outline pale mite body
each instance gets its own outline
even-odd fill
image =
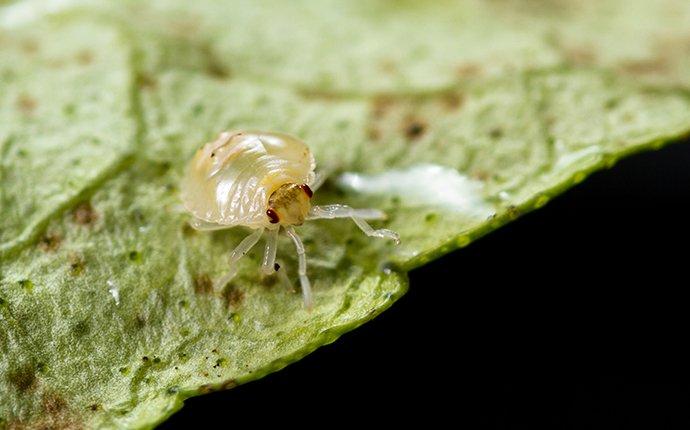
[[[344,218],[351,218],[362,231],[369,236],[388,238],[399,244],[399,237],[395,232],[385,229],[374,230],[365,220],[385,219],[385,213],[374,209],[356,209],[343,205],[311,206],[311,197],[325,179],[314,174],[315,164],[314,158],[306,144],[297,138],[281,133],[248,131],[222,132],[216,140],[206,144],[196,152],[187,169],[181,188],[183,205],[194,217],[190,224],[197,230],[218,230],[241,226],[255,230],[232,251],[230,258],[230,271],[215,284],[222,287],[237,274],[238,262],[259,240],[265,232],[267,236],[262,266],[263,274],[270,274],[277,270],[276,257],[278,235],[282,227],[293,242],[298,255],[299,265],[298,272],[306,308],[312,307],[311,285],[306,274],[306,257],[304,247],[294,228],[306,220]]]

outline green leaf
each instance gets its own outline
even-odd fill
[[[561,2],[382,2],[224,2],[196,1],[77,3],[49,18],[29,2],[18,2],[0,10],[0,347],[0,427],[152,427],[179,408],[185,398],[251,381],[279,369],[381,313],[408,288],[405,271],[470,242],[527,211],[543,206],[554,196],[625,155],[679,138],[690,132],[690,61],[685,53],[690,35],[690,8],[686,2],[604,1],[578,2],[566,9]],[[212,291],[211,281],[226,272],[228,252],[248,233],[242,228],[205,234],[191,230],[179,203],[178,188],[184,165],[198,147],[223,130],[234,128],[276,130],[298,135],[311,145],[320,166],[332,172],[328,183],[315,195],[316,202],[382,208],[390,217],[383,225],[401,233],[401,246],[367,238],[348,221],[315,221],[298,228],[306,244],[315,296],[315,310],[305,311],[299,294],[259,274],[260,248],[243,258],[238,276],[224,291]],[[278,254],[295,286],[296,258],[288,240],[282,237]]]

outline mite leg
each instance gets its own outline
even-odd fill
[[[210,231],[228,229],[234,226],[228,226],[209,222],[199,219],[194,219],[189,222],[190,226],[196,230],[203,231]]]
[[[374,209],[355,209],[345,205],[335,205],[313,206],[310,211],[307,219],[324,219],[347,218],[351,218],[360,229],[368,236],[372,237],[387,238],[393,240],[396,244],[400,243],[399,235],[391,230],[385,229],[374,229],[364,220],[376,220],[385,219],[386,217],[382,211]]]
[[[274,267],[275,265],[277,249],[278,240],[279,228],[273,230],[269,230],[267,234],[265,250],[261,270],[264,275],[270,275],[276,272]]]
[[[306,256],[304,247],[302,242],[292,226],[289,226],[285,228],[287,234],[293,241],[298,255],[299,265],[298,272],[303,295],[304,304],[307,309],[311,311],[313,304],[311,286],[306,273]]]
[[[326,180],[329,175],[329,171],[327,170],[322,170],[318,172],[317,172],[315,176],[314,181],[310,184],[308,184],[312,192],[316,192],[323,184]]]
[[[256,230],[248,236],[244,238],[236,248],[232,252],[229,259],[230,269],[226,275],[225,275],[217,282],[216,287],[221,288],[234,278],[239,268],[238,261],[259,241],[264,231],[263,227]]]

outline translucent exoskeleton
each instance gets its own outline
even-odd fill
[[[311,206],[311,198],[325,179],[325,175],[315,175],[315,160],[307,145],[299,139],[283,133],[248,131],[222,132],[216,140],[206,144],[195,154],[188,167],[181,188],[183,205],[194,217],[190,224],[197,230],[217,230],[243,226],[253,230],[230,254],[230,268],[226,275],[215,282],[215,287],[222,287],[237,274],[239,260],[264,236],[266,244],[261,269],[264,274],[271,274],[280,267],[276,263],[278,236],[281,230],[293,241],[298,257],[298,273],[305,305],[309,310],[312,306],[312,295],[310,282],[307,276],[307,262],[304,246],[294,227],[302,225],[306,220],[343,218],[350,218],[368,236],[391,239],[399,244],[399,234],[387,229],[374,229],[366,221],[385,219],[385,213],[375,209],[357,209],[338,204],[319,206]]]

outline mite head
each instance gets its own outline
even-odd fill
[[[312,192],[308,185],[304,184],[284,184],[271,194],[268,203],[267,215],[272,224],[293,225],[302,225],[311,207],[310,200],[312,196]]]

